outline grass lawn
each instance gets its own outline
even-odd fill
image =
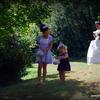
[[[27,69],[27,70],[29,74],[23,77],[22,76],[23,82],[15,84],[16,85],[9,86],[4,88],[0,88],[0,100],[100,100],[100,64],[96,65],[89,65],[89,66],[84,62],[71,62],[72,70],[70,73],[66,73],[66,81],[64,84],[60,83],[57,70],[56,71],[57,67],[56,65],[49,65],[48,68],[48,72],[46,84],[38,86],[37,84],[36,86],[37,66],[36,64],[32,65],[35,67],[31,68]],[[97,95],[99,97],[93,97]]]

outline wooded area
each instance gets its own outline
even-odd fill
[[[40,29],[39,31],[40,22],[45,23],[49,26],[51,30],[51,34],[54,36],[54,40],[53,53],[56,54],[56,50],[57,44],[61,41],[66,45],[67,45],[69,49],[69,53],[70,57],[74,58],[79,59],[86,57],[87,50],[90,42],[93,38],[92,33],[95,29],[95,26],[94,21],[96,20],[100,20],[100,0],[0,0],[0,83],[1,85],[5,83],[5,85],[8,81],[12,81],[18,80],[24,75],[26,74],[25,70],[26,68],[31,66],[31,65],[35,60],[35,56],[32,51],[32,48],[34,48],[36,44],[36,40],[38,35],[41,34]]]

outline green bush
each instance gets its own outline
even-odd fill
[[[17,40],[13,41],[12,40],[14,39],[10,38],[7,42],[6,40],[6,44],[4,48],[0,48],[0,85],[4,85],[14,81],[20,80],[21,77],[26,74],[25,71],[26,67],[30,65],[28,64],[31,64],[32,60],[32,53],[30,47],[29,49],[29,45],[27,41],[22,40],[16,41]]]

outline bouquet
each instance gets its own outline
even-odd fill
[[[59,59],[55,58],[53,58],[53,64],[56,65],[60,63]]]
[[[38,50],[36,54],[38,55],[36,56],[43,56],[44,54],[45,53],[41,50]]]

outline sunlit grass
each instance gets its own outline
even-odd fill
[[[40,100],[44,99],[53,100],[70,100],[71,97],[71,100],[91,100],[95,100],[94,98],[90,98],[90,94],[100,93],[100,64],[90,65],[89,66],[84,62],[71,62],[72,70],[70,73],[66,73],[66,82],[63,84],[60,83],[57,70],[57,65],[48,65],[48,69],[47,78],[46,84],[44,85],[37,86],[36,83],[37,83],[36,79],[37,75],[37,64],[33,64],[33,67],[26,70],[28,73],[29,74],[23,77],[22,76],[23,82],[15,84],[15,85],[10,86],[3,88],[0,89],[0,97],[5,97],[11,98],[9,99],[5,99],[7,100]],[[0,98],[0,100],[6,100],[1,98]],[[80,99],[77,99],[78,98]],[[85,99],[82,99],[83,98]]]
[[[36,64],[31,65],[34,67],[31,68],[27,68],[26,71],[27,72],[29,73],[27,75],[22,77],[23,80],[32,79],[37,77],[37,71],[38,65]],[[71,67],[72,71],[77,71],[85,69],[88,67],[89,67],[86,63],[82,62],[72,62],[70,63],[72,68]],[[47,74],[49,75],[54,74],[58,74],[57,67],[57,65],[49,64],[47,67]]]

